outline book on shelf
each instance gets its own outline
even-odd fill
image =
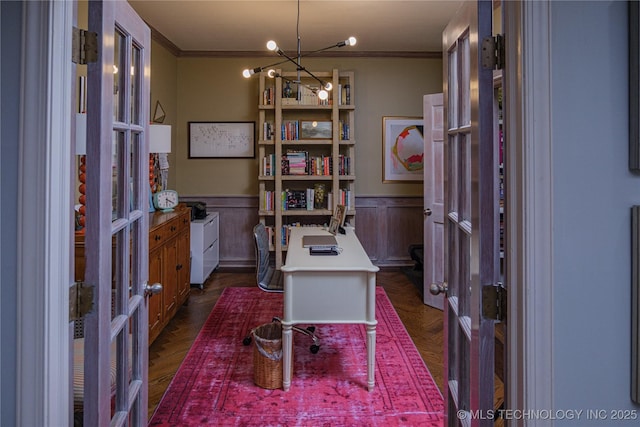
[[[339,155],[339,166],[338,170],[340,175],[350,175],[351,169],[351,158],[348,156],[343,155]]]
[[[262,175],[265,176],[275,176],[276,171],[275,162],[275,154],[272,153],[267,155],[262,158]]]
[[[282,192],[282,210],[301,209],[307,209],[307,194],[306,190],[291,190],[287,189]]]
[[[275,91],[273,87],[268,87],[263,91],[262,98],[262,104],[265,105],[273,105],[274,103],[274,93]]]
[[[353,208],[353,203],[352,192],[349,190],[339,189],[337,197],[337,204],[344,205],[348,211]],[[334,206],[334,194],[330,191],[327,196],[328,207]]]
[[[275,209],[274,192],[275,191],[270,191],[268,190],[263,192],[263,195],[261,209],[267,211],[272,211]]]
[[[273,124],[270,122],[265,122],[263,125],[263,140],[267,141],[272,140],[273,140],[274,136],[273,129]]]
[[[270,226],[266,226],[265,228],[266,228],[269,244],[270,250],[273,250],[275,247],[275,233],[274,228]]]
[[[344,122],[341,119],[339,122],[340,138],[340,140],[345,141],[351,140],[350,139],[350,133],[349,124]]]
[[[307,188],[306,191],[306,197],[307,203],[306,207],[308,211],[312,211],[314,208],[314,200],[315,190],[312,188]]]
[[[299,125],[297,120],[291,120],[289,121],[284,121],[281,125],[281,140],[298,140],[299,130]]]

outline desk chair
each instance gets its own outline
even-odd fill
[[[255,244],[256,266],[256,281],[259,288],[267,292],[283,292],[283,277],[281,271],[276,269],[270,265],[269,240],[265,225],[259,222],[253,229],[254,240]],[[309,350],[315,355],[319,350],[319,339],[314,335],[315,327],[311,325],[305,329],[293,326],[293,330],[307,335],[314,341]],[[251,334],[248,334],[243,340],[243,345],[249,345],[251,342]],[[280,322],[281,318],[273,317],[272,322]]]

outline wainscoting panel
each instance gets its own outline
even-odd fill
[[[219,212],[219,241],[220,267],[255,267],[255,252],[252,231],[254,225],[258,223],[258,197],[244,196],[183,196],[179,199],[184,202],[191,201],[203,201],[207,207],[207,212]]]
[[[356,198],[356,232],[363,246],[374,263],[381,267],[407,266],[413,264],[408,249],[410,244],[422,244],[423,236],[423,197],[396,197],[368,196]]]
[[[409,244],[421,244],[423,233],[423,197],[405,197],[367,196],[365,197],[356,197],[356,232],[360,241],[374,264],[381,267],[396,267],[412,265],[408,250]],[[181,196],[181,201],[201,201],[206,203],[208,212],[220,212],[220,267],[255,267],[255,258],[252,234],[252,228],[258,221],[258,196]]]

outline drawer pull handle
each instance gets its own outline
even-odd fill
[[[155,238],[154,236],[155,241],[157,241],[161,239],[161,236],[159,235],[155,235]]]
[[[176,227],[175,226],[171,226],[170,229],[172,232],[176,230]]]

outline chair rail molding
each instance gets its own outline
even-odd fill
[[[423,223],[423,196],[373,196],[356,196],[355,204],[357,213],[355,223],[356,234],[373,263],[380,267],[399,267],[413,265],[408,249],[410,244],[422,243]],[[207,212],[219,211],[220,223],[225,225],[220,228],[220,267],[241,268],[254,268],[255,257],[253,243],[252,228],[259,220],[257,212],[259,203],[258,196],[246,196],[182,195],[180,201],[202,201],[207,205]]]

